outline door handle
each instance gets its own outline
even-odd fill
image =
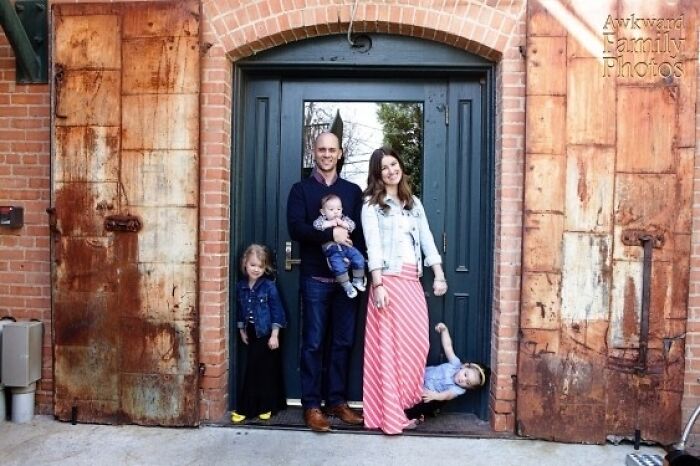
[[[292,270],[292,265],[298,265],[301,263],[301,259],[292,259],[292,242],[288,240],[285,244],[285,270],[288,271]]]

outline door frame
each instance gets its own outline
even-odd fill
[[[238,258],[244,246],[239,241],[237,233],[241,229],[240,206],[246,202],[246,196],[242,189],[244,153],[243,122],[246,86],[250,79],[265,77],[284,79],[313,77],[376,78],[396,77],[398,73],[405,73],[413,77],[419,76],[427,80],[434,79],[469,78],[477,80],[484,86],[484,97],[482,101],[483,129],[482,158],[487,172],[484,178],[486,194],[482,202],[486,214],[481,226],[484,243],[480,246],[488,252],[489,260],[484,260],[484,290],[479,303],[491,307],[493,295],[493,271],[495,214],[495,63],[465,51],[442,44],[418,38],[383,34],[365,35],[371,48],[351,48],[344,35],[331,35],[312,38],[273,48],[234,63],[233,78],[233,96],[231,136],[231,181],[230,192],[231,206],[229,247],[229,290],[233,290],[239,275]],[[236,378],[238,353],[235,302],[230,292],[229,297],[229,410],[233,405],[238,388]],[[491,342],[491,313],[488,313],[481,335],[485,342]],[[487,419],[488,402],[482,404],[478,414],[480,418]],[[490,343],[484,352],[490,360]]]

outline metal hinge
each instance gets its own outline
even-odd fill
[[[443,232],[443,250],[443,254],[446,254],[447,244],[447,236],[446,232]]]
[[[448,126],[449,126],[449,105],[445,105],[445,125]]]

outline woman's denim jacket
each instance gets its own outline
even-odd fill
[[[399,240],[399,227],[398,216],[406,213],[412,221],[410,232],[413,238],[415,261],[419,276],[422,276],[422,265],[429,267],[433,265],[442,263],[442,259],[435,245],[433,236],[429,227],[424,209],[417,197],[413,196],[414,206],[410,211],[403,210],[392,196],[386,196],[385,201],[389,208],[385,213],[377,204],[369,205],[368,199],[365,199],[362,209],[361,220],[368,253],[368,267],[369,271],[381,269],[383,273],[391,275],[399,274],[405,261],[400,255]],[[425,256],[425,261],[421,263],[421,249]]]
[[[286,314],[280,299],[274,282],[264,277],[257,280],[252,289],[249,287],[247,278],[238,282],[236,287],[238,304],[237,321],[237,327],[240,329],[245,328],[248,320],[248,315],[252,310],[256,335],[257,339],[271,334],[273,326],[283,328],[287,325]]]

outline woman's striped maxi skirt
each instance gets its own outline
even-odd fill
[[[369,429],[380,429],[387,434],[399,434],[411,423],[403,411],[421,401],[424,372],[429,346],[427,306],[424,293],[415,266],[405,264],[399,276],[383,275],[383,285],[389,295],[390,305],[383,308],[376,308],[374,290],[370,289],[365,334],[363,381],[363,403],[365,427]]]

